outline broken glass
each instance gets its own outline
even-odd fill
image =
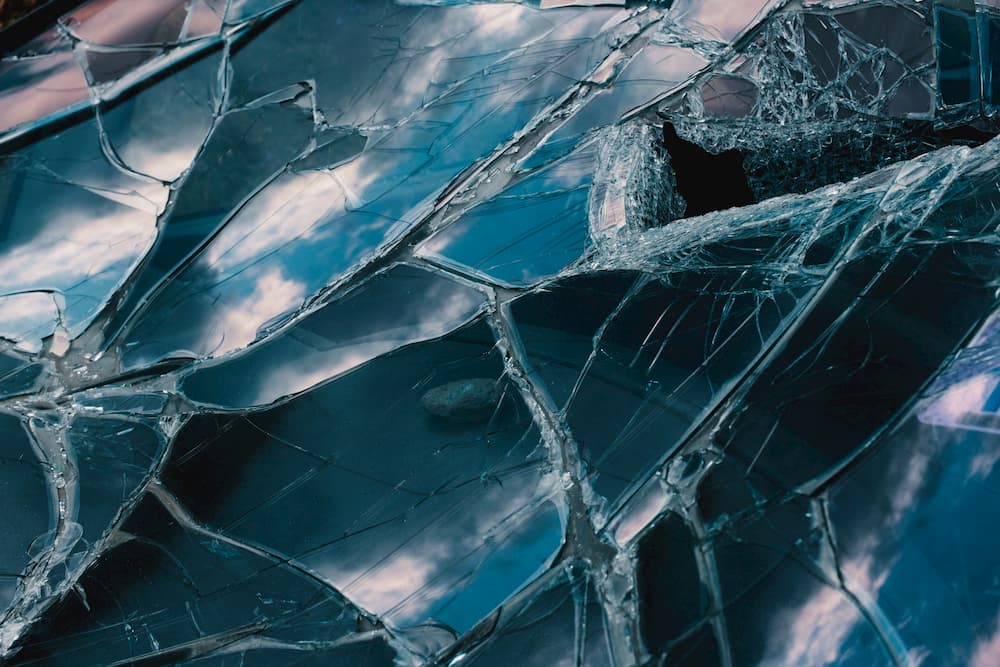
[[[615,1],[369,0],[88,0],[0,31],[0,504],[0,662],[6,665],[397,665],[584,665],[598,667],[845,667],[1000,664],[1000,572],[997,568],[1000,479],[1000,139],[996,139],[1000,52],[1000,3],[990,0]]]

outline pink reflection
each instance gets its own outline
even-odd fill
[[[670,16],[686,27],[701,31],[709,37],[721,41],[730,41],[755,24],[766,11],[777,4],[774,0],[745,0],[741,3],[730,0],[676,0],[670,11]]]
[[[63,52],[49,55],[27,58],[15,61],[0,62],[0,133],[18,126],[44,117],[88,99],[89,91],[83,73],[71,52]]]
[[[130,71],[159,54],[160,50],[148,49],[137,49],[133,50],[109,52],[85,51],[87,62],[87,68],[90,74],[92,82],[96,84],[104,83],[116,80]]]
[[[616,520],[616,524],[613,529],[615,540],[620,546],[625,546],[632,540],[666,508],[668,499],[659,481],[654,478],[651,482],[646,484],[637,494],[636,498],[625,508]]]
[[[998,615],[990,636],[980,640],[973,649],[973,653],[970,662],[970,667],[995,667],[1000,664],[1000,615]]]
[[[196,0],[190,7],[186,26],[183,37],[185,39],[193,39],[206,36],[218,34],[222,25],[222,17],[202,0]]]
[[[752,82],[741,77],[729,75],[716,75],[704,82],[701,87],[701,92],[705,113],[710,116],[717,117],[744,117],[750,114],[757,102],[758,96],[757,86]]]
[[[104,45],[156,44],[176,41],[181,33],[187,12],[185,0],[93,0],[62,19],[73,34],[85,40]]]
[[[16,54],[20,56],[30,56],[50,54],[60,50],[67,51],[72,48],[71,42],[60,33],[56,28],[52,28],[38,35],[16,51]]]

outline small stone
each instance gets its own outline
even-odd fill
[[[495,379],[487,378],[472,378],[450,382],[431,389],[424,393],[420,400],[421,405],[432,415],[456,423],[473,423],[486,421],[492,416],[500,397],[499,383]]]

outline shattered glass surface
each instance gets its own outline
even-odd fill
[[[89,0],[19,44],[0,43],[0,592],[0,661],[9,666],[522,665],[732,667],[1000,666],[1000,222],[1000,3],[993,0],[618,0]]]

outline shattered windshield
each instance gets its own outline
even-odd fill
[[[504,0],[92,0],[39,9],[0,31],[0,660],[5,666],[284,666],[767,667],[1000,666],[1000,412],[1000,2],[993,0]]]

